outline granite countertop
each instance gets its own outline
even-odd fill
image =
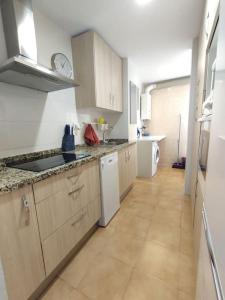
[[[131,141],[118,145],[110,145],[92,146],[92,147],[84,145],[77,146],[75,152],[76,153],[83,153],[91,155],[80,160],[69,163],[50,169],[40,172],[34,172],[21,170],[13,168],[6,167],[5,164],[9,162],[15,162],[21,160],[43,158],[50,154],[56,154],[56,155],[61,153],[61,149],[56,149],[28,154],[20,155],[13,157],[2,159],[0,161],[0,195],[4,193],[10,192],[16,190],[25,186],[45,179],[53,175],[56,175],[61,173],[72,168],[77,167],[84,164],[100,158],[101,157],[124,148],[137,142],[135,141]],[[74,153],[73,151],[68,153]]]

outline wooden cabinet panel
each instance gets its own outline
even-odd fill
[[[111,50],[112,68],[112,86],[111,90],[112,102],[113,110],[117,111],[122,112],[123,109],[122,104],[122,85],[123,81],[122,74],[122,59],[112,51]]]
[[[35,211],[33,194],[31,186],[27,187],[0,197],[0,251],[6,280],[7,288],[10,300],[26,300],[35,290],[45,278],[45,274],[40,241],[39,236],[37,220]]]
[[[108,45],[97,33],[90,31],[73,38],[72,41],[74,68],[76,71],[82,88],[77,89],[76,94],[76,99],[77,107],[80,108],[95,107],[107,109],[115,111],[122,111],[123,106],[122,103],[122,60]]]
[[[126,165],[127,160],[126,156],[127,154],[125,149],[121,150],[120,150],[118,155],[119,171],[119,180],[120,196],[121,196],[126,192],[127,186],[127,169],[126,171],[127,163]]]
[[[120,197],[124,196],[123,195],[133,183],[136,177],[136,144],[132,144],[134,145],[129,146],[126,148],[119,151],[119,161],[118,159],[119,167],[119,175],[120,193]]]
[[[101,38],[96,34],[94,34],[94,61],[95,73],[96,95],[96,106],[100,108],[111,109],[112,109],[111,100],[111,50]]]
[[[66,256],[73,248],[76,244],[81,238],[83,233],[83,227],[84,223],[83,220],[85,216],[85,211],[80,210],[77,214],[68,221],[62,226],[53,234],[44,241],[43,242],[43,251],[46,270],[48,276],[56,267]],[[86,213],[87,216],[87,210]]]
[[[69,196],[67,195],[65,190],[63,190],[58,193],[52,195],[43,201],[39,202],[36,207],[39,224],[41,239],[43,240],[45,239],[66,222],[71,216],[72,215],[71,210],[71,201]]]
[[[129,162],[128,160],[129,165],[128,169],[129,180],[129,184],[132,184],[136,178],[137,170],[137,157],[136,144],[132,145],[131,145],[128,150],[128,154]]]
[[[100,184],[99,171],[99,165],[98,160],[96,160],[82,166],[82,167],[73,169],[65,173],[65,180],[61,192],[56,194],[37,204],[38,217],[42,240],[45,265],[47,274],[50,274],[63,259],[75,246],[82,238],[100,218],[101,214]]]

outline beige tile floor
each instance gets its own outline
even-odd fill
[[[191,211],[190,198],[183,196],[184,172],[179,170],[165,169],[160,169],[156,176],[151,180],[137,179],[132,190],[124,200],[120,210],[106,229],[99,228],[78,254],[64,270],[42,298],[42,300],[193,300],[195,292],[195,279],[193,253],[193,239],[191,220]]]

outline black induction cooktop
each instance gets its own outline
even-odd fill
[[[39,159],[30,161],[20,162],[7,164],[7,167],[9,167],[24,170],[36,172],[40,172],[49,169],[57,167],[68,163],[82,159],[91,155],[87,154],[81,154],[67,153],[63,153],[61,154]]]

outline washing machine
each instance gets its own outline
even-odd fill
[[[153,140],[149,138],[143,138],[138,140],[137,147],[137,173],[138,177],[151,177],[155,175],[157,171],[159,161],[160,157],[160,152],[158,142]]]
[[[157,142],[152,142],[152,176],[154,176],[156,174],[157,170],[160,157],[160,153],[159,146]]]

